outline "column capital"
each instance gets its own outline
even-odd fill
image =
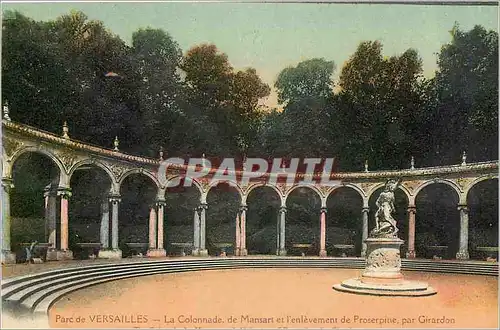
[[[363,207],[362,209],[362,213],[369,213],[369,207]]]
[[[248,210],[248,206],[246,205],[240,205],[239,210],[241,212],[246,212]]]
[[[282,206],[279,208],[279,212],[282,213],[286,213],[287,211],[287,207],[286,206]]]
[[[321,207],[320,212],[321,213],[327,213],[328,212],[328,208],[326,207]]]
[[[465,204],[459,204],[457,207],[457,208],[459,211],[463,211],[467,213],[469,212],[469,209],[467,205]]]
[[[4,190],[8,193],[14,188],[13,179],[11,178],[2,178],[1,183]]]
[[[113,204],[117,204],[121,202],[121,196],[117,194],[112,194],[108,196],[109,202]]]
[[[206,203],[201,203],[198,208],[199,210],[203,210],[201,209],[207,210],[208,208],[208,204]]]
[[[58,187],[57,190],[57,196],[61,196],[61,198],[68,199],[72,196],[72,193],[71,188],[67,187]]]
[[[408,206],[407,212],[410,213],[411,213],[415,214],[416,212],[416,206]]]

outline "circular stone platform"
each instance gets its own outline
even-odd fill
[[[384,296],[428,296],[436,294],[438,292],[424,282],[411,281],[403,280],[396,284],[392,284],[388,285],[384,284],[368,283],[363,282],[360,278],[354,278],[352,279],[346,280],[339,284],[334,285],[333,288],[338,291],[361,294]]]

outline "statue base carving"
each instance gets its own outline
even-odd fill
[[[400,273],[401,267],[400,247],[404,242],[398,238],[383,237],[379,238],[369,238],[365,240],[367,246],[366,255],[366,266],[363,272],[359,278],[355,278],[344,281],[340,284],[336,284],[333,288],[338,291],[351,293],[384,296],[429,296],[437,293],[432,287],[428,287],[428,283],[404,280],[404,276]]]

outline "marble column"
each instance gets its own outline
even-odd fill
[[[60,200],[61,205],[60,208],[60,250],[65,251],[69,250],[68,244],[69,236],[69,200],[71,193],[69,189],[59,190]]]
[[[200,223],[199,208],[197,207],[195,208],[194,209],[193,238],[193,244],[192,255],[196,256],[199,255],[200,243]]]
[[[365,241],[368,237],[368,222],[369,208],[367,207],[363,207],[362,212],[362,245],[361,256],[364,257],[366,256],[367,246],[366,242]]]
[[[118,229],[119,231],[118,220],[119,222],[118,216],[118,212],[119,204],[121,200],[119,196],[112,196],[111,198],[110,196],[110,201],[112,208],[111,230],[112,231],[111,235],[112,237],[111,242],[111,246],[113,250],[119,250]]]
[[[47,260],[68,260],[73,259],[73,252],[69,248],[69,199],[71,196],[71,188],[58,188],[57,194],[60,198],[60,235],[59,248],[47,251]]]
[[[279,235],[279,250],[278,255],[282,256],[286,256],[287,252],[285,248],[285,226],[286,210],[287,212],[286,207],[281,207],[279,213],[280,211],[280,221],[279,230],[280,228]]]
[[[202,256],[208,256],[208,251],[205,246],[206,244],[206,212],[208,208],[208,204],[204,203],[203,202],[200,206],[200,235],[199,233],[200,239],[200,246],[199,255]]]
[[[101,216],[100,237],[100,242],[102,245],[102,249],[109,249],[109,218],[110,220],[109,213],[109,202],[108,198],[104,198],[106,199],[101,203]]]
[[[277,236],[276,245],[276,255],[279,255],[280,245],[280,229],[281,215],[280,211],[278,211],[276,225],[276,233],[277,231],[276,238]]]
[[[103,202],[103,211],[107,208],[107,212],[103,212],[102,220],[101,225],[101,243],[103,243],[103,249],[100,250],[98,257],[104,259],[118,259],[122,258],[122,252],[119,248],[118,231],[118,225],[119,221],[118,216],[118,212],[119,204],[121,200],[119,195],[110,195],[108,201]],[[111,248],[109,248],[109,204],[111,204]],[[104,245],[104,243],[107,239],[107,245]]]
[[[408,209],[408,249],[406,254],[406,258],[410,258],[412,259],[416,258],[415,245],[415,225],[416,211],[416,207],[414,206],[409,206]]]
[[[240,212],[238,212],[235,219],[236,223],[235,238],[235,255],[238,256],[240,255],[241,239],[241,235],[240,216]]]
[[[247,256],[248,252],[247,253],[246,242],[246,216],[247,206],[241,206],[240,209],[240,255],[243,256]]]
[[[456,258],[464,260],[469,259],[468,242],[468,232],[469,214],[468,216],[469,210],[467,205],[458,205],[458,209],[460,213],[460,232],[459,249],[456,254]]]
[[[158,223],[157,236],[158,234],[157,243],[157,249],[162,250],[164,250],[164,212],[165,202],[163,201],[159,201],[157,202],[158,212]]]
[[[146,254],[150,257],[166,257],[166,252],[164,248],[164,207],[165,203],[164,200],[158,200],[155,204],[150,210],[149,227],[149,248]]]
[[[53,189],[49,188],[45,189],[44,195],[45,199],[45,236],[47,240],[47,243],[51,244],[48,250],[52,250],[57,248],[57,241],[56,237],[57,227],[57,190]]]
[[[156,249],[156,235],[157,217],[156,210],[154,206],[153,205],[150,209],[149,218],[149,250]]]
[[[2,249],[1,260],[2,264],[12,264],[16,263],[16,258],[15,254],[11,250],[11,226],[10,203],[10,192],[14,187],[12,179],[8,178],[4,178],[2,181],[2,239]]]
[[[327,256],[326,245],[326,218],[327,210],[326,206],[321,208],[320,219],[320,247],[319,256],[321,257],[325,257]]]

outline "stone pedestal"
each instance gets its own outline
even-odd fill
[[[166,251],[163,249],[149,249],[147,252],[147,256],[150,257],[166,257]]]
[[[99,251],[98,256],[99,259],[121,259],[122,257],[122,251],[118,249],[103,249]]]
[[[333,286],[335,290],[352,293],[385,296],[426,296],[435,294],[436,292],[433,288],[429,287],[428,283],[404,280],[403,274],[400,273],[401,267],[400,247],[404,242],[398,238],[369,238],[365,240],[367,246],[366,259],[367,264],[363,272],[360,277],[347,280]]]
[[[53,249],[47,251],[46,260],[51,261],[72,260],[73,258],[73,252],[70,250],[59,250]]]
[[[16,257],[15,253],[6,250],[2,250],[1,257],[1,263],[4,264],[15,264],[16,262]]]

